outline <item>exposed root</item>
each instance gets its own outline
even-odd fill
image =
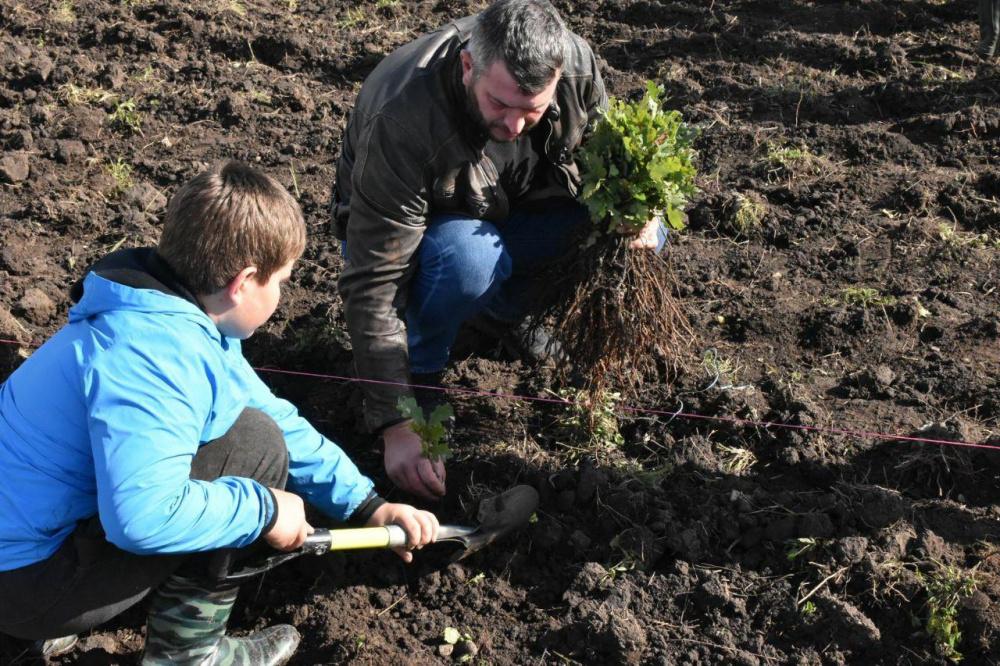
[[[675,278],[665,258],[647,251],[629,249],[630,236],[600,236],[596,242],[573,252],[555,266],[542,288],[543,318],[553,324],[553,334],[562,346],[563,354],[557,366],[559,380],[578,379],[585,391],[597,396],[608,390],[620,391],[624,395],[633,395],[645,380],[668,381],[677,368],[682,351],[692,343],[694,333],[675,294]]]

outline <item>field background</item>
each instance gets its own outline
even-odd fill
[[[698,336],[674,385],[651,381],[639,400],[619,414],[621,445],[609,429],[592,435],[577,426],[571,409],[534,402],[455,396],[458,415],[447,500],[435,509],[445,521],[469,521],[477,498],[520,482],[536,485],[543,499],[536,521],[514,539],[454,565],[440,547],[407,568],[386,552],[301,559],[245,586],[230,627],[236,634],[277,622],[293,622],[305,636],[294,663],[681,664],[888,664],[997,663],[1000,583],[997,450],[889,439],[885,434],[999,445],[1000,78],[997,66],[977,59],[974,1],[868,0],[556,1],[569,25],[595,45],[611,94],[631,97],[653,79],[700,132],[700,193],[689,209],[689,229],[672,237],[669,255]],[[340,259],[325,214],[341,134],[361,82],[383,56],[419,34],[484,6],[451,1],[235,0],[204,4],[162,0],[0,2],[0,339],[0,378],[5,377],[66,319],[69,287],[90,263],[115,248],[154,244],[165,202],[179,184],[219,159],[242,158],[276,176],[302,201],[311,239],[276,316],[246,347],[255,365],[336,376],[352,374],[337,284]],[[344,381],[267,373],[266,379],[351,452],[387,492],[379,454],[361,426],[359,388]],[[549,376],[481,349],[458,360],[446,378],[454,386],[485,392],[552,397]],[[61,663],[139,663],[144,613],[138,607],[89,635]],[[0,663],[23,662],[25,644],[0,636]],[[469,640],[444,657],[444,627],[456,627]],[[732,419],[806,426],[817,430],[748,424]]]

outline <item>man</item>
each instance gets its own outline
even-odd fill
[[[593,52],[581,38],[567,31],[556,10],[545,0],[498,0],[480,14],[457,21],[398,49],[379,64],[362,87],[343,141],[333,202],[334,230],[345,246],[346,265],[339,282],[359,377],[379,383],[366,383],[366,424],[383,438],[385,470],[398,487],[430,499],[445,494],[444,465],[421,457],[420,441],[397,410],[398,398],[412,395],[405,383],[436,386],[460,326],[471,318],[493,331],[514,330],[524,319],[527,287],[541,267],[568,249],[575,228],[587,220],[585,209],[575,201],[580,176],[572,157],[589,125],[608,104]],[[662,241],[659,224],[652,221],[633,245],[652,249]]]

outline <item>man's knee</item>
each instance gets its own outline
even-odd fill
[[[510,277],[512,270],[512,261],[500,233],[492,223],[476,219],[447,217],[434,223],[428,228],[421,250],[420,263],[425,270],[437,272],[439,281],[449,285],[455,293],[467,299],[477,299],[496,287]]]

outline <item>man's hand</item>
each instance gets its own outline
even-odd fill
[[[405,548],[397,548],[393,549],[405,562],[410,563],[413,559],[412,550],[421,548],[428,543],[432,543],[436,540],[439,524],[435,515],[427,511],[419,510],[409,505],[396,503],[385,503],[372,514],[366,526],[381,526],[392,524],[402,527],[407,536],[407,543]]]
[[[436,500],[445,494],[445,468],[441,461],[433,462],[422,456],[420,437],[411,429],[409,420],[388,428],[383,434],[384,446],[384,463],[387,474],[396,486],[405,491],[430,500]]]
[[[306,523],[303,500],[295,494],[274,488],[270,488],[277,502],[275,509],[277,513],[277,519],[269,532],[264,536],[264,540],[275,549],[282,551],[294,550],[302,545],[308,535],[313,533],[314,528]]]
[[[662,223],[660,216],[654,216],[643,228],[638,235],[629,245],[630,249],[649,250],[656,250],[659,243],[659,234]]]

